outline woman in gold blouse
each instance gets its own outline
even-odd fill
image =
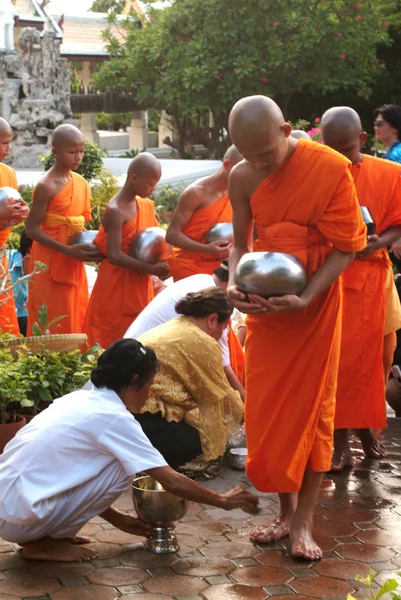
[[[243,404],[239,394],[229,385],[222,366],[221,352],[217,342],[230,319],[233,308],[224,291],[216,286],[185,296],[176,306],[176,312],[182,316],[171,320],[138,337],[142,344],[152,347],[160,363],[160,368],[151,387],[149,397],[141,413],[135,415],[146,435],[174,469],[201,455],[202,461],[212,461],[225,453],[227,439],[239,423],[243,415]]]

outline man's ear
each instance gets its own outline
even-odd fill
[[[364,131],[363,131],[360,136],[360,142],[362,148],[366,143],[368,138],[368,134]]]
[[[284,123],[281,127],[282,131],[284,132],[286,137],[288,138],[291,134],[292,128],[290,124],[288,123]]]

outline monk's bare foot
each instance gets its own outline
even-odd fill
[[[357,429],[356,432],[361,442],[364,452],[367,457],[374,458],[380,458],[386,455],[386,451],[384,446],[376,438],[372,429]]]
[[[268,543],[273,541],[277,541],[289,535],[290,529],[291,519],[285,517],[280,515],[274,520],[264,525],[257,527],[250,532],[250,541],[256,543]]]
[[[345,468],[352,468],[354,465],[352,454],[351,450],[346,450],[340,453],[335,451],[333,455],[332,463],[331,465],[330,472],[341,472]]]
[[[62,538],[66,541],[72,543],[70,544],[78,545],[82,545],[86,544],[91,543],[91,539],[89,537],[85,536],[73,536],[75,537],[67,538]]]
[[[310,561],[321,560],[323,556],[323,552],[313,538],[311,530],[308,527],[304,526],[299,528],[291,528],[290,535],[290,542],[291,554],[293,557]]]
[[[97,556],[96,552],[87,548],[83,548],[80,544],[72,543],[64,539],[56,539],[48,537],[35,541],[23,545],[23,554],[24,558],[35,560],[39,560],[59,562],[78,562],[94,560]]]

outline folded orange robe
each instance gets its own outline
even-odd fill
[[[228,195],[227,193],[217,201],[209,205],[194,212],[191,218],[183,229],[183,233],[190,238],[201,243],[206,243],[206,235],[208,231],[213,225],[223,222],[232,222],[232,210]],[[176,281],[195,274],[213,274],[213,271],[220,266],[221,260],[217,259],[210,254],[193,252],[176,247],[174,247],[171,252],[168,261],[171,276]]]
[[[386,282],[391,270],[391,263],[386,249],[381,249],[372,253],[362,260],[354,260],[343,274],[344,290],[343,328],[338,383],[335,428],[381,428],[386,426],[385,383],[383,369],[383,357],[386,313]],[[378,235],[391,227],[401,224],[401,165],[371,156],[364,155],[363,161],[352,166],[352,172],[360,204],[367,206],[376,224],[376,230]]]
[[[151,276],[111,264],[107,258],[102,261],[96,282],[91,295],[85,319],[84,330],[88,337],[88,346],[98,343],[106,349],[113,342],[123,337],[125,332],[138,315],[154,297],[154,290]],[[157,226],[153,202],[148,199],[143,199],[137,196],[137,215],[122,227],[122,252],[128,254],[132,240],[139,232],[148,227]],[[95,242],[106,257],[108,235],[102,225],[95,240]]]
[[[244,355],[243,350],[237,336],[233,330],[230,323],[228,334],[228,344],[230,356],[230,364],[234,372],[242,384],[244,383]]]
[[[14,300],[14,296],[12,292],[8,292],[6,302],[0,305],[0,331],[10,333],[15,335],[19,335],[19,329],[15,304]],[[16,175],[13,169],[2,163],[0,163],[0,187],[11,187],[17,190],[18,186]],[[12,228],[8,228],[6,229],[0,229],[0,248],[5,249]],[[5,273],[8,267],[8,262],[5,255],[2,260],[2,266]],[[8,278],[8,282],[11,286],[11,279]]]
[[[294,492],[300,489],[305,469],[323,473],[330,468],[334,425],[335,395],[341,332],[341,286],[339,280],[318,297],[303,312],[247,316],[247,336],[245,344],[245,373],[246,389],[245,418],[248,448],[247,473],[257,490],[271,492]],[[297,257],[305,267],[309,281],[329,256],[332,243],[339,251],[350,252],[362,250],[366,244],[366,228],[361,218],[348,161],[330,149],[315,143],[299,140],[298,147],[288,160],[275,172],[264,180],[252,196],[250,202],[258,236],[254,246],[254,251],[273,251],[290,253]]]
[[[50,329],[52,334],[82,333],[83,323],[88,301],[88,288],[84,262],[70,258],[39,243],[34,240],[30,258],[30,271],[35,261],[40,261],[47,265],[47,270],[35,275],[29,285],[28,304],[28,335],[32,335],[32,326],[38,319],[38,313],[42,305],[46,301],[49,321],[63,315],[67,315]],[[41,225],[41,229],[49,236],[64,244],[68,244],[72,237],[84,229],[84,222],[91,219],[90,200],[90,189],[86,180],[77,173],[71,172],[71,178],[65,187],[55,196],[50,200],[45,218]]]

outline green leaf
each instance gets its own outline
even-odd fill
[[[43,334],[41,329],[38,323],[36,322],[35,322],[32,327],[32,332],[34,336],[42,336]]]
[[[67,315],[63,315],[58,317],[57,317],[51,321],[47,324],[47,328],[45,329],[50,329],[51,326],[57,322],[67,317]]]
[[[33,400],[23,399],[20,402],[20,406],[23,408],[31,407],[35,405],[35,403]]]
[[[47,324],[48,316],[47,305],[45,301],[40,308],[38,314],[38,319],[43,328],[46,328]]]
[[[376,596],[376,600],[378,600],[385,594],[393,591],[398,589],[399,585],[398,581],[395,579],[388,579],[380,589],[377,594]]]

